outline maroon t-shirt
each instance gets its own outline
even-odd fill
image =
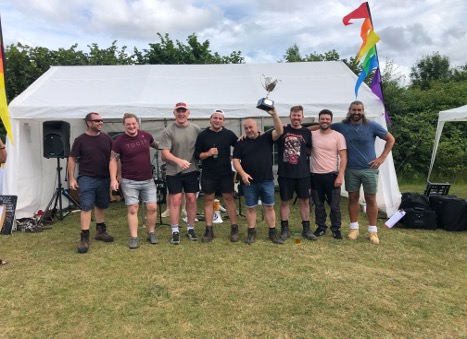
[[[133,137],[126,134],[122,134],[113,142],[112,149],[114,152],[120,155],[122,178],[138,181],[148,180],[153,177],[150,156],[150,146],[154,141],[152,135],[147,132],[140,130],[139,129],[137,135]]]

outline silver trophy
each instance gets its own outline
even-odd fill
[[[275,89],[277,85],[277,84],[281,81],[276,78],[262,75],[263,79],[261,83],[267,92],[267,93],[266,97],[259,99],[256,108],[266,111],[269,111],[274,108],[274,101],[268,98],[269,94]]]

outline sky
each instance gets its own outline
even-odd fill
[[[359,33],[362,20],[353,20],[354,25],[344,26],[341,18],[358,7],[363,1],[349,0],[231,0],[227,1],[207,0],[0,0],[0,8],[4,45],[20,43],[34,47],[39,46],[54,50],[61,48],[70,48],[75,42],[80,50],[89,51],[88,45],[95,43],[101,48],[107,48],[116,40],[118,47],[127,46],[127,50],[148,48],[150,43],[160,42],[157,33],[164,35],[168,33],[171,40],[185,43],[189,35],[195,33],[201,43],[209,39],[211,52],[227,55],[234,51],[241,51],[246,63],[273,63],[282,60],[288,48],[297,45],[302,56],[314,53],[323,53],[335,49],[343,59],[355,56],[361,44]],[[448,57],[453,67],[467,64],[467,0],[374,0],[369,2],[374,29],[381,39],[376,45],[381,68],[389,61],[395,65],[396,71],[407,78],[411,67],[418,60],[437,51],[442,55]]]

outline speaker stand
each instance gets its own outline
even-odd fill
[[[58,206],[58,210],[59,214],[56,219],[63,220],[70,212],[64,213],[63,208],[62,198],[62,194],[68,199],[74,203],[75,205],[81,209],[79,205],[65,190],[62,185],[61,180],[61,172],[62,168],[60,165],[60,158],[57,158],[57,165],[56,169],[57,175],[57,185],[51,198],[44,212],[39,219],[38,224],[41,225],[44,217],[49,209],[54,204],[53,211],[52,209],[51,217],[55,217],[57,210],[57,204]]]

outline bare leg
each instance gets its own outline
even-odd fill
[[[196,214],[196,208],[197,210],[196,201],[196,193],[185,193],[186,207],[188,224],[193,225],[194,225]]]
[[[213,193],[211,194],[204,194],[204,211],[206,223],[206,226],[212,226],[213,214],[213,202],[215,194]]]
[[[169,218],[171,226],[172,225],[178,225],[180,211],[180,207],[182,195],[182,193],[178,193],[174,194],[169,194],[170,204],[170,214]]]
[[[104,212],[105,210],[101,208],[96,207],[94,208],[96,223],[103,223],[104,221]]]
[[[350,222],[357,222],[358,220],[359,206],[359,191],[355,191],[357,192],[348,192],[349,196],[348,199],[348,210],[349,214]]]
[[[281,199],[280,206],[280,215],[281,221],[285,221],[288,220],[290,212],[289,201],[291,200],[287,200],[283,201]]]
[[[90,225],[91,221],[91,214],[92,214],[91,210],[87,211],[81,211],[80,214],[80,224],[81,230],[89,230]]]
[[[225,203],[228,216],[231,224],[237,224],[237,217],[236,210],[234,202],[233,193],[222,193],[222,196]]]
[[[366,204],[366,212],[368,219],[369,226],[376,226],[378,211],[378,209],[376,201],[376,194],[372,194],[364,192],[364,196]]]
[[[127,208],[128,211],[127,215],[129,230],[131,238],[132,237],[137,237],[138,235],[138,218],[137,214],[138,210],[138,204],[134,204],[132,205],[128,205]]]
[[[274,228],[275,226],[275,213],[273,205],[265,205],[263,204],[264,217],[269,228]]]
[[[158,203],[155,202],[151,203],[147,203],[145,204],[146,208],[146,225],[147,231],[151,233],[154,232],[155,228],[156,216],[157,208],[157,204]]]
[[[246,216],[247,224],[248,228],[254,228],[256,224],[256,206],[251,208],[246,208]]]
[[[310,219],[310,207],[309,198],[299,198],[299,204],[301,220],[304,221],[309,221]]]

